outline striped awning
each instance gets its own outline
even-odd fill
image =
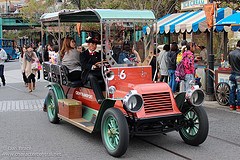
[[[157,25],[157,29],[159,29],[159,33],[161,34],[168,33],[180,33],[189,32],[187,33],[194,32],[198,32],[196,31],[204,32],[208,29],[207,26],[205,12],[202,10],[198,10],[200,11],[188,12],[180,13],[170,14],[163,17],[158,20]],[[233,10],[230,8],[219,8],[217,11],[217,15],[215,21],[217,22],[226,17],[232,14],[233,14]],[[218,32],[220,32],[224,30],[229,31],[223,26],[214,26],[214,30]]]
[[[221,20],[214,25],[219,26],[229,26],[233,32],[234,30],[235,32],[240,30],[240,12],[238,12],[236,13],[231,15]]]

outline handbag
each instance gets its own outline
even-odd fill
[[[38,62],[38,70],[42,70],[42,67],[40,62]]]
[[[33,62],[31,65],[31,69],[34,70],[38,70],[38,63],[37,62]]]

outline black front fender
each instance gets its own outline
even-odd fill
[[[94,131],[100,131],[101,127],[101,123],[104,112],[108,109],[114,107],[116,100],[109,99],[105,99],[102,103],[99,111],[97,117],[96,122],[94,127]]]
[[[187,92],[182,92],[178,94],[175,98],[176,103],[180,111],[182,111],[184,104],[186,101],[186,97],[185,99],[186,93]]]

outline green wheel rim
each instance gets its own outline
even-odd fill
[[[184,115],[187,122],[187,126],[186,126],[182,128],[183,134],[186,137],[190,138],[196,136],[199,130],[199,118],[197,114],[194,110],[190,110]]]
[[[117,148],[119,144],[120,139],[119,134],[119,129],[118,124],[115,118],[116,117],[110,116],[105,120],[103,129],[104,139],[109,150],[113,150],[117,149]]]
[[[55,115],[55,107],[54,98],[51,94],[48,99],[48,103],[47,108],[48,114],[50,119],[54,119]]]

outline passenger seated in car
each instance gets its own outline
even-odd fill
[[[129,42],[124,42],[123,45],[122,51],[119,55],[118,63],[121,64],[130,64],[135,65],[133,64],[140,63],[141,61],[141,59],[138,53],[134,48],[135,47],[131,48],[133,49],[131,50]]]
[[[75,40],[71,37],[66,37],[63,42],[63,44],[62,48],[60,52],[62,59],[62,65],[64,65],[68,68],[69,72],[69,73],[68,77],[69,81],[80,81],[81,79],[81,71],[80,58],[80,54],[76,49],[76,44]]]
[[[83,83],[85,83],[89,80],[95,94],[97,100],[99,104],[101,104],[104,98],[100,85],[98,84],[98,80],[99,80],[103,79],[101,71],[101,67],[98,64],[98,62],[101,62],[101,55],[100,53],[95,51],[99,42],[100,41],[96,38],[88,37],[86,41],[88,44],[88,49],[81,53],[80,56],[80,60],[82,68],[83,73],[82,75],[82,79]]]

